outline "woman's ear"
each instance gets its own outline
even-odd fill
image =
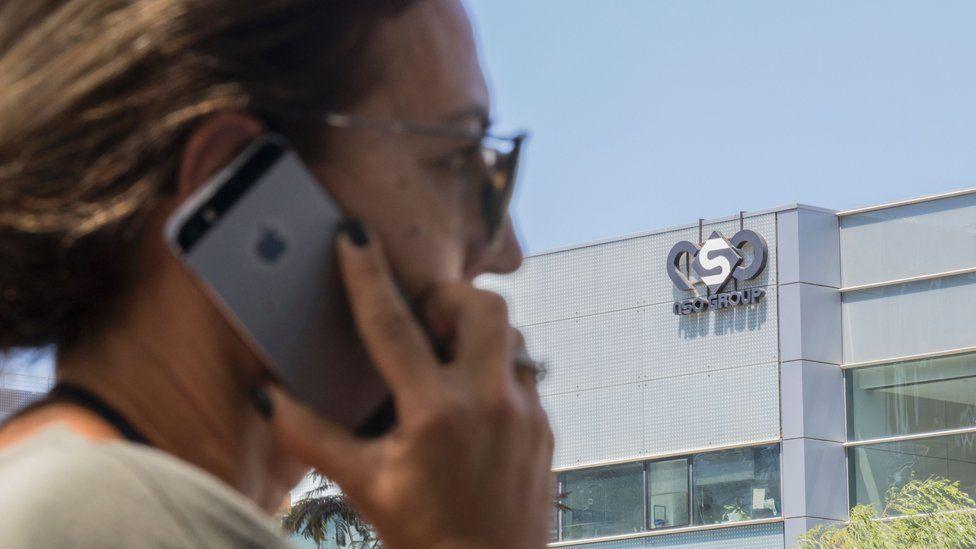
[[[182,153],[177,182],[179,199],[185,199],[210,177],[228,164],[248,145],[265,132],[264,126],[255,118],[245,113],[234,112],[216,113],[205,119],[192,133]]]

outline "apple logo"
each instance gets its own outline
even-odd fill
[[[275,264],[284,254],[287,249],[287,243],[283,237],[273,228],[269,227],[263,227],[256,248],[257,254],[261,261],[267,264]]]

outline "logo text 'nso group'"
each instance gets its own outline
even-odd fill
[[[674,302],[673,312],[678,315],[697,314],[708,309],[719,309],[756,303],[762,299],[766,292],[761,288],[751,288],[743,290],[725,291],[728,284],[734,280],[741,282],[755,278],[765,269],[768,253],[766,240],[755,231],[744,229],[727,238],[715,230],[705,242],[697,244],[687,241],[681,241],[675,244],[668,255],[667,264],[668,275],[679,290],[694,292],[695,285],[701,284],[707,288],[707,295],[688,298]],[[752,258],[746,263],[746,245],[752,248]],[[682,269],[682,261],[687,269]]]

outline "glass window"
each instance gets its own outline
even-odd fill
[[[933,476],[943,477],[960,483],[960,488],[972,496],[976,493],[976,433],[885,443],[850,448],[849,462],[851,469],[851,500],[852,505],[871,504],[881,511],[887,490],[902,486],[913,478],[923,480]]]
[[[976,264],[976,195],[967,195],[948,199],[918,203],[841,217],[841,261],[843,284],[849,286],[928,274],[970,267]]]
[[[569,510],[562,510],[562,540],[571,540],[638,532],[644,530],[643,481],[643,462],[561,473],[562,490],[566,495],[564,502]]]
[[[651,529],[688,525],[689,521],[689,513],[688,458],[678,459],[648,463],[648,524]]]
[[[846,374],[850,415],[849,434],[851,441],[972,426],[976,425],[976,355],[969,354],[848,370]]]
[[[694,524],[711,524],[774,517],[781,515],[779,451],[778,445],[768,445],[695,455],[692,464]]]

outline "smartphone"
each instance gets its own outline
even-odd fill
[[[363,436],[379,435],[395,422],[388,390],[371,363],[356,330],[336,264],[334,241],[343,212],[281,136],[271,134],[262,136],[180,205],[167,221],[163,234],[167,243],[198,281],[231,325],[286,388],[325,417]]]

